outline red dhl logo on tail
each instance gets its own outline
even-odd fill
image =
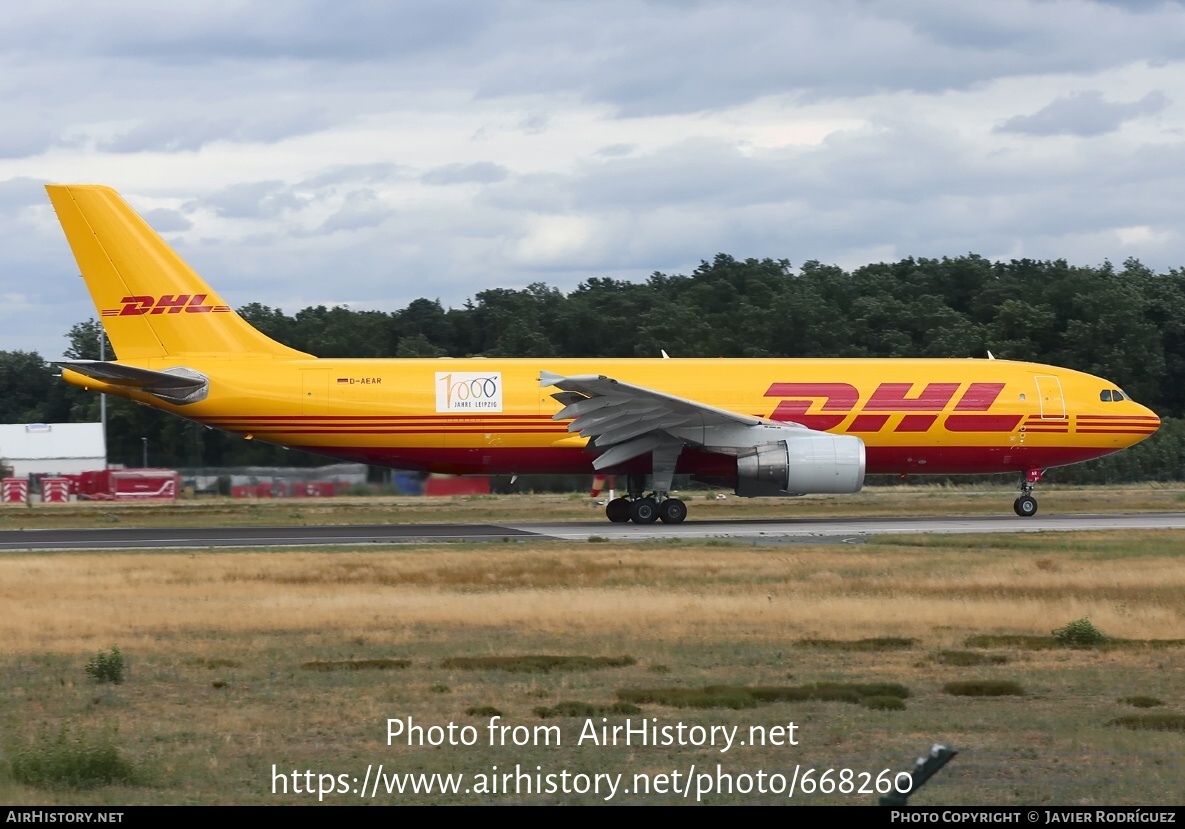
[[[829,430],[838,427],[852,412],[860,411],[846,428],[846,432],[879,432],[884,428],[892,414],[906,412],[894,428],[894,432],[925,432],[935,423],[939,415],[955,397],[961,383],[927,383],[915,397],[913,383],[881,383],[858,411],[860,393],[856,387],[845,383],[773,383],[765,393],[766,397],[793,398],[781,400],[770,416],[772,420],[797,422],[812,429]],[[955,403],[954,412],[946,416],[944,426],[949,431],[1012,431],[1022,419],[1020,415],[986,415],[1004,388],[1004,383],[971,383]],[[818,400],[823,400],[815,415],[807,412]]]
[[[225,313],[231,311],[228,305],[204,305],[208,294],[191,295],[183,294],[181,295],[163,295],[159,297],[147,296],[126,296],[120,300],[123,308],[115,309],[106,309],[101,311],[101,316],[138,316],[147,314],[210,313]]]

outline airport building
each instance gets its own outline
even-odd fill
[[[0,467],[11,468],[11,475],[17,477],[76,474],[88,471],[105,469],[106,465],[106,450],[102,424],[95,423],[0,424]]]

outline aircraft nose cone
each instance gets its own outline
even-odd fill
[[[1140,430],[1143,433],[1136,437],[1135,442],[1142,441],[1153,435],[1161,427],[1161,419],[1156,413],[1146,407],[1140,406],[1141,412],[1140,421],[1143,424]]]

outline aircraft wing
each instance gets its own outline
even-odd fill
[[[54,364],[105,384],[140,390],[173,403],[179,404],[197,402],[204,398],[208,389],[209,381],[206,376],[187,368],[179,367],[158,371],[105,361],[78,360],[74,361],[55,361]]]
[[[564,376],[545,371],[540,374],[540,386],[553,386],[563,391],[552,396],[565,407],[552,418],[556,420],[573,419],[567,429],[592,440],[593,446],[604,451],[593,462],[594,468],[600,470],[649,452],[679,447],[686,444],[715,448],[714,444],[727,443],[720,438],[731,431],[766,425],[761,418],[740,414],[620,381],[601,375]]]

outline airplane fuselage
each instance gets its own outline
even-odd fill
[[[1080,372],[1045,365],[997,360],[891,359],[402,359],[191,359],[137,361],[137,365],[157,371],[182,365],[210,377],[209,393],[204,401],[175,407],[138,391],[111,387],[67,370],[65,377],[76,384],[140,399],[215,428],[332,457],[406,469],[455,474],[589,473],[593,456],[586,439],[567,431],[568,422],[551,419],[562,408],[538,382],[541,369],[570,375],[597,374],[775,422],[795,422],[819,431],[857,436],[866,443],[868,473],[919,474],[1019,473],[1089,460],[1123,449],[1155,431],[1160,421],[1150,410],[1119,395],[1111,382]],[[678,471],[727,478],[736,471],[733,458],[688,448],[680,459]],[[644,470],[645,461],[620,471]]]

